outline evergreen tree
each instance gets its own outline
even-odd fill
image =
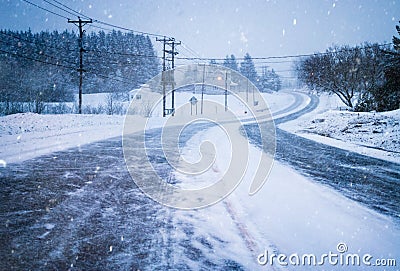
[[[395,36],[394,37],[393,35],[392,40],[394,47],[394,49],[398,52],[400,52],[400,38],[399,38]],[[396,29],[399,35],[400,35],[400,26],[396,25]],[[400,21],[399,22],[400,24]]]
[[[394,110],[400,108],[400,39],[395,36],[392,37],[394,51],[388,48],[384,49],[380,47],[375,48],[375,55],[379,55],[384,54],[384,56],[379,56],[378,59],[381,60],[377,68],[383,69],[384,77],[384,82],[377,84],[373,82],[370,85],[368,95],[364,96],[360,105],[356,109],[363,111],[371,111],[369,110],[384,111]],[[397,24],[396,29],[400,36],[400,28]],[[375,58],[369,57],[369,59],[374,59],[376,63]],[[371,76],[367,74],[366,77],[370,78]],[[371,63],[366,63],[370,66],[371,66]]]
[[[228,55],[226,56],[222,65],[233,70],[238,71],[238,65],[235,57],[232,53],[230,57]]]
[[[281,80],[279,75],[275,73],[274,69],[273,68],[270,72],[267,68],[268,67],[263,67],[262,75],[260,77],[258,83],[258,88],[259,88],[261,92],[266,92],[277,91],[281,89]]]
[[[282,85],[282,83],[279,75],[275,73],[274,69],[273,68],[271,72],[272,82],[272,89],[275,91],[279,91],[281,89]]]
[[[77,92],[79,76],[77,70],[79,61],[78,38],[75,32],[65,31],[61,33],[56,31],[52,32],[44,31],[34,34],[30,30],[23,32],[0,30],[0,104],[3,109],[0,114],[9,114],[23,111],[23,105],[28,104],[29,110],[40,113],[45,102],[55,102],[72,101],[74,98],[73,94]],[[160,64],[151,42],[148,36],[138,35],[116,31],[107,33],[101,31],[97,33],[90,33],[84,36],[84,46],[85,50],[84,59],[85,77],[83,81],[83,93],[104,92],[126,92],[144,83],[158,73],[160,69]]]
[[[254,63],[249,53],[246,53],[243,60],[240,65],[240,73],[247,78],[256,85],[257,85],[257,74]]]
[[[377,111],[384,111],[391,110],[400,109],[400,38],[393,36],[392,40],[393,42],[394,51],[386,51],[387,57],[387,63],[384,71],[386,82],[383,87],[379,88],[374,95],[377,102]],[[396,24],[396,30],[400,36],[400,27]]]

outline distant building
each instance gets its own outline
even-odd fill
[[[139,93],[141,92],[150,90],[150,88],[148,84],[143,84],[139,87],[141,88],[134,89],[130,91],[129,92],[129,99],[130,101],[135,100],[141,100],[142,98],[141,94]]]

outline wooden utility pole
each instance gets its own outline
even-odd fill
[[[163,39],[158,39],[157,37],[156,41],[162,41],[163,43],[163,65],[162,76],[163,94],[163,103],[162,101],[163,109],[163,117],[167,116],[166,115],[165,113],[166,101],[166,82],[165,78],[166,64],[166,47],[167,37],[166,39],[165,35]]]
[[[201,101],[201,114],[203,114],[203,106],[204,98],[205,82],[205,68],[206,64],[202,64],[204,65],[203,68],[202,83]]]
[[[81,114],[82,112],[82,92],[83,72],[85,71],[83,68],[83,54],[85,51],[83,47],[83,35],[85,31],[83,30],[83,26],[84,26],[89,23],[92,23],[92,19],[88,20],[83,20],[79,17],[78,16],[78,20],[72,20],[68,19],[68,23],[72,23],[79,27],[79,49],[80,55],[79,59],[80,59],[78,71],[80,73],[79,88],[79,96],[78,109],[78,113]]]
[[[225,76],[226,74],[225,79],[225,90],[224,94],[225,98],[225,111],[229,110],[228,109],[228,99],[227,101],[228,93],[228,71],[224,72],[226,73]]]
[[[158,39],[158,38],[155,40],[163,42],[163,71],[162,75],[163,93],[163,117],[167,116],[166,111],[166,86],[167,84],[171,84],[172,88],[172,103],[171,114],[174,115],[175,107],[174,102],[175,104],[174,94],[175,96],[174,82],[174,78],[171,74],[167,80],[165,71],[167,70],[166,65],[166,60],[171,61],[171,66],[173,70],[175,66],[174,62],[175,60],[175,55],[179,54],[175,50],[175,45],[179,45],[182,43],[180,42],[176,42],[174,38],[168,38],[164,36],[162,39]],[[167,45],[171,46],[171,50],[166,50],[166,45]],[[170,54],[171,55],[171,59],[167,59],[166,54]]]
[[[180,41],[176,43],[174,39],[171,43],[172,50],[170,51],[171,57],[172,67],[172,71],[175,67],[174,62],[174,56],[178,54],[178,52],[175,52],[175,45],[180,45],[181,43]],[[171,103],[172,109],[172,116],[174,116],[175,112],[175,98],[174,100],[175,93],[175,89],[174,80],[172,82],[172,99]],[[172,78],[174,79],[174,77]]]

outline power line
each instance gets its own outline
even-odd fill
[[[59,61],[71,64],[76,64],[72,62],[71,62],[67,60],[65,60],[59,59],[53,56],[48,55],[44,53],[38,52],[40,53],[36,52],[32,52],[40,56],[42,56],[54,59],[58,61]],[[9,42],[2,40],[0,40],[0,42],[8,45],[13,46],[13,44]]]
[[[53,4],[46,0],[42,0],[49,4],[71,15],[76,16],[80,16],[93,21],[91,22],[96,23],[104,25],[123,30],[143,35],[146,35],[154,37],[163,37],[166,35],[152,33],[150,32],[140,31],[120,26],[105,22],[100,20],[94,19],[80,12],[76,11],[73,9],[64,4],[60,3],[59,1],[53,0],[57,5]],[[67,17],[59,14],[50,10],[40,6],[27,0],[21,0],[31,5],[65,19],[71,19]],[[58,6],[58,5],[62,6],[63,7]],[[92,26],[95,27],[97,26]]]
[[[106,79],[112,80],[123,83],[128,85],[133,84],[135,83],[133,82],[129,82],[122,80],[112,77],[111,77],[104,75],[96,73],[91,71],[88,71],[86,72],[97,76],[98,77]],[[129,80],[131,79],[121,77],[120,78]],[[119,77],[118,75],[117,77]]]
[[[23,1],[31,5],[43,10],[52,14],[60,17],[65,19],[69,19],[68,17],[64,16],[52,11],[42,7],[27,0],[20,0]]]
[[[196,51],[192,49],[187,45],[183,42],[181,42],[181,45],[184,50],[189,54],[189,56],[183,52],[181,50],[181,54],[186,57],[189,58],[193,55],[197,57],[201,57]],[[199,64],[199,61],[196,61],[197,64]],[[185,61],[191,61],[189,60],[182,60]]]
[[[281,72],[288,72],[297,71],[293,69],[282,70],[278,70],[272,69],[271,70],[267,70],[271,72],[272,72],[272,70],[276,73]],[[263,68],[266,66],[258,66],[255,68]]]
[[[71,70],[76,70],[76,67],[64,65],[62,64],[45,61],[35,58],[24,55],[18,53],[7,51],[0,49],[0,52],[16,57],[25,59],[44,64],[49,65],[65,68]],[[128,85],[131,85],[135,83],[131,79],[116,75],[112,77],[101,74],[100,74],[95,70],[89,70],[85,73],[91,74],[98,77],[115,81]],[[44,56],[52,58],[56,59],[52,56],[51,56],[44,54],[39,54],[40,56]],[[1,42],[9,45],[13,45],[11,43],[1,40],[0,41]],[[76,64],[71,62],[65,61],[66,62],[72,64]]]
[[[52,1],[63,7],[69,10],[70,10],[70,12],[66,11],[67,12],[72,15],[75,16],[81,16],[87,18],[85,19],[90,19],[90,18],[71,8],[60,2],[56,0],[54,0]],[[47,2],[46,0],[45,2]],[[53,3],[52,5],[54,5]]]
[[[21,37],[0,31],[0,34],[8,36],[25,42],[32,44],[44,46],[53,48],[57,50],[59,50],[61,49],[57,47],[49,44],[44,43],[46,42],[30,41]],[[76,50],[66,50],[70,52],[74,51]],[[63,50],[65,50],[65,48],[60,48]]]
[[[143,31],[139,31],[124,27],[119,26],[109,23],[104,22],[100,20],[94,19],[63,4],[56,0],[52,0],[59,5],[52,4],[47,0],[42,0],[47,3],[71,15],[77,16],[81,16],[90,19],[92,19],[93,23],[96,23],[127,31],[140,34],[145,35],[156,37],[163,37],[166,35],[157,34]],[[301,54],[293,55],[274,56],[260,57],[252,57],[252,60],[259,60],[282,59],[305,57],[320,55],[329,54],[332,52],[326,52],[324,53]],[[175,59],[192,61],[196,60],[201,61],[212,61],[210,60],[222,61],[226,59],[222,58],[212,58],[200,57],[195,51],[191,49],[187,45],[181,46],[196,57],[178,57]],[[27,0],[21,0],[27,3],[45,11],[66,19],[70,19],[67,17],[59,14],[48,9],[42,7]],[[99,26],[92,25],[91,27],[94,27],[109,31],[110,30]],[[381,46],[386,46],[392,44],[390,43],[378,45]],[[244,58],[235,58],[238,60],[244,60]],[[275,63],[273,62],[263,62],[266,63]],[[370,46],[366,46],[362,48],[366,48]],[[278,63],[285,63],[283,62],[275,62]]]
[[[89,28],[91,27],[107,31],[111,31],[115,30],[111,28],[107,28],[95,25],[94,26],[93,24],[88,27]]]
[[[78,12],[67,6],[63,4],[62,5],[62,6],[74,12],[80,16],[84,17],[93,21],[93,23],[96,23],[108,26],[119,29],[131,32],[140,34],[145,35],[156,37],[162,37],[165,35],[150,33],[151,32],[139,31],[124,27],[115,25],[110,23],[105,22],[100,20],[94,19],[80,12]],[[54,1],[58,3],[60,2],[53,0]],[[76,14],[75,16],[77,16]]]
[[[186,43],[182,42],[181,43],[182,48],[186,49],[187,51],[197,57],[201,57],[197,52],[189,47]]]
[[[76,63],[65,60],[59,59],[53,56],[42,53],[34,52],[37,55],[51,58],[57,61],[68,63],[73,65],[77,64]],[[39,62],[47,64],[56,65],[68,68],[68,67],[63,65],[59,65],[56,63],[51,63],[37,59],[32,59],[34,58],[27,57],[9,52],[6,53],[17,55],[15,56],[17,56],[25,58]],[[37,43],[20,38],[16,36],[7,34],[2,32],[0,32],[0,34],[2,34],[15,38],[19,40],[25,41],[29,43],[37,45]],[[117,81],[122,82],[126,84],[132,84],[127,82],[126,82],[113,78],[102,75],[101,76],[101,77],[106,78]],[[108,62],[108,64],[125,65],[132,65],[135,63],[114,63]],[[156,56],[138,55],[132,54],[121,54],[123,55],[135,56],[152,57],[158,57]],[[13,44],[9,42],[2,40],[0,40],[0,42],[12,46]],[[92,70],[87,72],[89,73],[99,75],[94,71]],[[130,79],[119,76],[116,76],[123,79],[130,80],[132,79]],[[94,51],[94,50],[90,52],[98,52],[102,53],[104,52],[99,51]],[[114,52],[105,52],[105,53],[110,54]],[[60,48],[53,47],[53,48],[58,49]],[[77,68],[71,68],[75,70]],[[121,53],[115,53],[115,54],[119,54]],[[7,51],[2,51],[5,52]]]
[[[349,49],[344,49],[340,50],[329,52],[305,54],[289,55],[277,56],[257,57],[251,57],[252,60],[260,60],[279,59],[298,58],[322,55],[326,55],[334,53],[343,52],[347,51]],[[226,59],[224,58],[213,58],[193,57],[189,58],[185,57],[177,57],[177,59],[186,60],[194,60],[211,61],[211,60],[222,61]],[[368,46],[358,47],[358,49],[362,49],[371,48],[375,46],[375,44],[373,44]],[[391,43],[386,43],[384,44],[378,44],[379,47],[382,47],[387,46],[393,44]],[[236,58],[236,60],[245,60],[244,56],[241,58]]]
[[[105,23],[103,23],[109,26],[115,27],[113,28],[107,28],[100,26],[96,25],[92,25],[88,26],[91,27],[107,31],[111,31],[115,30],[115,28],[119,29],[124,30],[130,32],[134,34],[146,35],[156,37],[163,36],[161,35],[148,33],[146,32],[138,31],[122,27],[116,26],[112,26],[111,24]],[[93,18],[93,23],[103,24],[101,21],[94,19]],[[84,17],[86,18],[85,15]],[[87,18],[89,18],[88,16]]]
[[[256,61],[255,64],[276,64],[287,63],[291,63],[294,61],[290,60],[284,60],[280,61]]]
[[[18,57],[38,62],[45,64],[57,66],[66,68],[74,70],[77,68],[56,63],[48,62],[38,59],[11,52],[2,50],[0,50],[1,52],[12,55]],[[100,74],[94,70],[90,70],[86,73],[92,74],[99,77],[116,81],[126,84],[133,84],[130,78],[125,78],[121,76],[115,75],[114,77],[110,77],[105,75]],[[130,56],[139,56],[144,57],[159,58],[156,56],[152,56],[140,54],[133,54],[114,52],[104,52],[100,51],[92,50],[92,52],[96,52],[110,54],[118,54]],[[77,63],[70,62],[66,60],[61,60],[49,55],[41,53],[33,52],[39,56],[43,56],[51,58],[61,62],[66,62],[74,65]],[[3,34],[19,40],[25,41],[32,44],[39,44],[32,41],[29,41],[16,36],[0,32],[0,34]],[[0,42],[10,45],[14,45],[12,43],[0,40]],[[127,66],[129,64],[133,65],[133,63],[126,63]],[[120,63],[110,63],[113,64],[122,64]],[[128,82],[123,80],[128,80]],[[57,49],[59,48],[53,47]]]
[[[4,52],[3,53],[12,55],[18,57],[26,59],[33,61],[39,62],[44,64],[56,66],[65,68],[74,70],[77,68],[64,65],[57,63],[48,62],[33,58],[26,56],[21,55],[21,54],[10,52],[0,49],[0,52]]]
[[[42,0],[46,3],[70,15],[83,17],[89,19],[94,23],[111,27],[143,35],[146,35],[154,37],[165,37],[165,35],[151,33],[149,32],[139,31],[105,22],[96,19],[92,19],[88,16],[79,12],[56,0],[53,0],[54,4],[47,0]],[[293,62],[293,60],[286,60],[295,58],[308,57],[322,55],[326,55],[343,51],[347,51],[349,49],[344,49],[340,50],[328,52],[306,54],[288,55],[277,56],[255,57],[250,58],[257,64],[276,64]],[[189,57],[185,55],[185,57],[176,57],[177,60],[190,61],[209,61],[213,60],[220,61],[224,61],[226,58],[214,58],[202,57],[194,50],[182,42],[181,42],[183,49],[187,51],[190,55],[194,55],[196,57]],[[161,58],[156,56],[150,55],[115,52],[104,52],[92,50],[88,51],[94,52],[138,57]],[[21,0],[35,7],[57,16],[69,20],[69,18],[56,12],[50,10],[27,0]],[[89,26],[109,31],[114,30],[96,25]],[[365,49],[376,45],[373,44],[369,46],[360,47],[356,47],[360,49]],[[379,44],[379,47],[391,45],[393,43]],[[64,66],[62,65],[54,64],[32,59],[33,60],[53,65]],[[289,72],[295,70],[286,70],[284,71],[275,71],[278,72]],[[235,58],[240,61],[246,58]],[[55,57],[47,56],[53,58]]]
[[[57,63],[48,62],[37,59],[27,56],[22,55],[17,53],[7,51],[0,49],[0,52],[11,55],[17,57],[48,65],[56,66],[72,70],[76,70],[76,67],[68,66]],[[126,84],[132,84],[135,82],[130,82],[126,81],[100,74],[93,70],[90,70],[85,72],[92,74],[99,77],[116,81]],[[121,77],[122,76],[117,76],[115,77],[119,77],[122,79],[130,80],[132,79]]]
[[[164,35],[151,33],[149,32],[139,31],[123,27],[108,23],[95,19],[93,19],[93,22],[96,23],[102,24],[108,26],[123,30],[131,32],[140,34],[145,35],[156,37],[164,37]]]
[[[147,55],[143,54],[125,53],[121,52],[103,51],[91,49],[89,49],[85,51],[91,53],[109,54],[112,54],[126,56],[140,57],[151,58],[157,58],[162,59],[162,57],[158,57],[157,55]]]
[[[55,7],[73,16],[78,16],[73,13],[67,10],[56,5],[52,3],[47,0],[41,0],[53,6],[54,7]]]
[[[108,65],[114,65],[120,68],[129,67],[135,67],[135,68],[139,65],[137,60],[130,62],[107,62]],[[96,62],[94,62],[90,59],[86,59],[86,60],[88,63],[88,65],[96,65]]]
[[[134,84],[134,82],[129,78],[124,77],[116,75],[112,77],[101,74],[94,70],[89,70],[85,73],[91,74],[98,77],[111,80],[122,83],[128,85]],[[76,68],[74,67],[64,65],[56,63],[48,62],[33,58],[19,54],[2,50],[1,48],[0,51],[1,52],[12,55],[16,57],[18,57],[45,64],[50,65],[61,67],[72,70],[76,70]],[[279,76],[280,78],[285,79],[297,79],[297,77],[291,76]],[[280,71],[275,71],[278,72]]]
[[[103,51],[91,49],[87,49],[86,52],[94,52],[99,53],[112,54],[128,56],[140,57],[157,58],[162,58],[155,55],[147,55],[141,54],[127,53],[119,52]],[[35,41],[30,41],[26,39],[0,31],[0,34],[4,35],[20,40],[33,44],[37,45],[41,45],[54,48],[58,50],[61,49],[54,46],[43,43],[33,42]],[[71,51],[71,52],[76,50],[68,50]],[[65,49],[63,48],[62,48],[63,50]]]

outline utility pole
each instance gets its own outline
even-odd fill
[[[169,53],[171,54],[172,70],[174,70],[175,64],[174,66],[175,55],[179,54],[177,53],[179,52],[175,52],[175,45],[179,45],[181,44],[180,40],[179,42],[175,42],[174,39],[171,43],[172,50]],[[172,116],[174,116],[175,112],[175,98],[174,100],[175,93],[175,89],[174,80],[172,80],[172,99],[171,103],[172,111]]]
[[[204,96],[205,80],[205,68],[206,64],[203,64],[203,68],[202,83],[201,99],[201,114],[203,114],[203,108]]]
[[[225,93],[224,91],[225,97],[225,111],[229,110],[228,109],[228,102],[227,98],[228,94],[228,73],[226,70],[225,83]]]
[[[85,31],[83,30],[83,26],[84,26],[89,23],[92,23],[92,19],[88,20],[83,20],[79,17],[78,16],[78,20],[72,20],[68,19],[68,23],[72,23],[79,27],[79,47],[80,57],[79,68],[76,70],[80,73],[79,88],[79,94],[78,113],[81,114],[82,112],[82,90],[83,72],[85,71],[83,68],[83,54],[85,51],[83,47],[83,35]]]
[[[162,76],[163,94],[163,117],[165,117],[166,97],[165,93],[166,91],[166,82],[165,78],[166,64],[166,42],[167,40],[165,36],[163,37],[165,38],[161,39],[156,38],[156,41],[162,41],[163,43],[163,65]]]
[[[160,41],[163,42],[163,71],[162,75],[163,93],[163,117],[167,116],[166,111],[166,85],[169,84],[172,86],[172,103],[171,114],[174,115],[175,111],[175,101],[174,97],[175,93],[174,84],[174,77],[170,75],[167,82],[166,78],[166,62],[167,60],[172,62],[172,69],[174,69],[175,65],[174,63],[175,59],[175,55],[179,54],[175,50],[175,46],[181,44],[181,42],[176,42],[174,38],[168,38],[164,36],[162,39],[156,39],[156,41]],[[166,50],[166,45],[167,45],[171,46],[171,50]],[[171,59],[167,59],[166,54],[170,54],[171,55]]]
[[[248,102],[249,98],[249,81],[246,77],[246,102]]]

